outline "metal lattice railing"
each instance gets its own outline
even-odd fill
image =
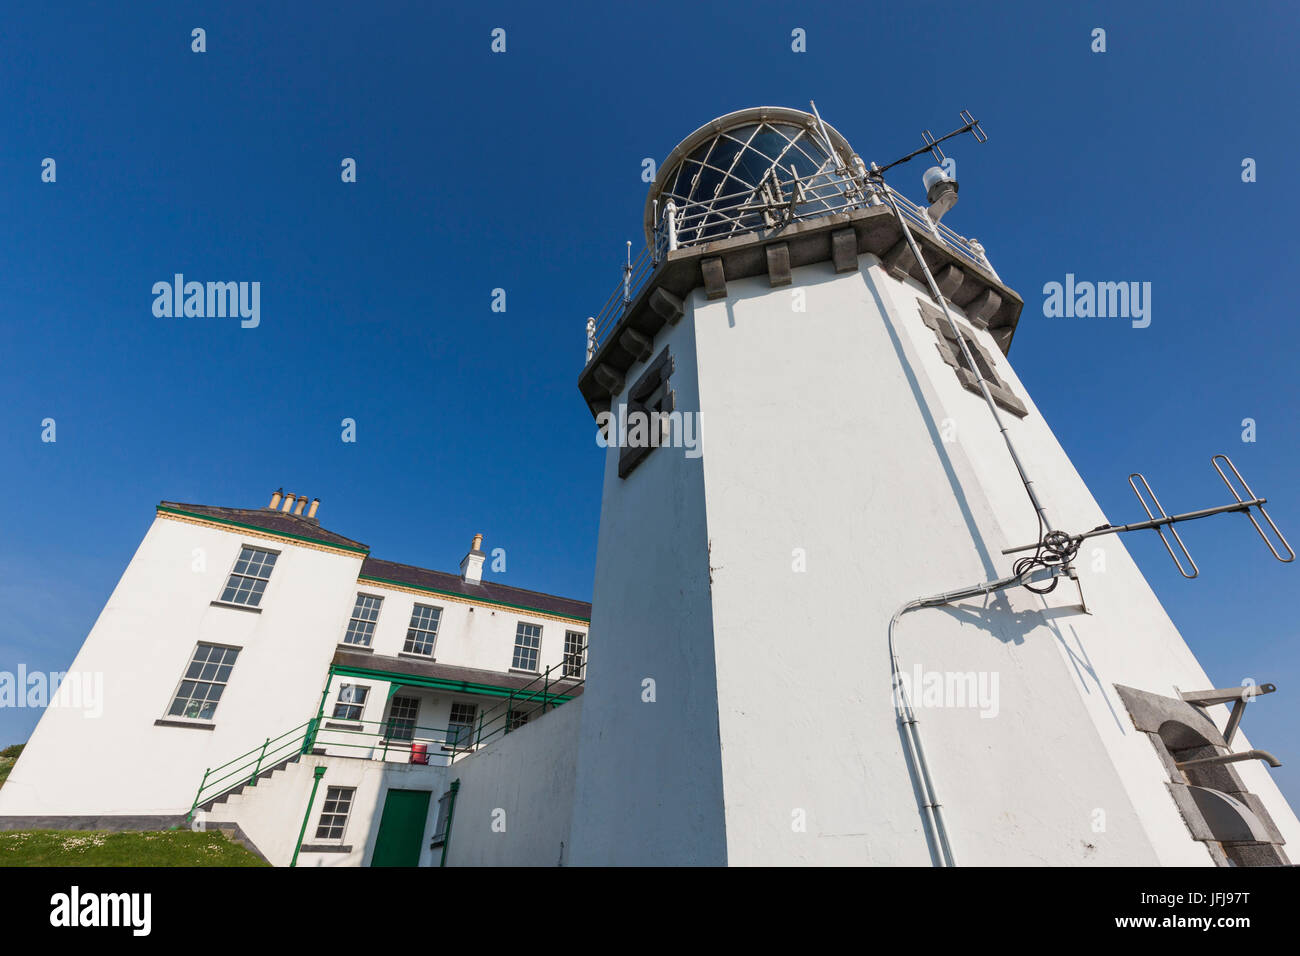
[[[956,256],[998,278],[977,240],[964,238],[944,224],[934,222],[923,207],[918,206],[887,185],[867,179],[865,175],[832,174],[820,170],[813,175],[784,181],[770,180],[761,191],[747,190],[680,207],[670,200],[657,219],[652,241],[633,259],[630,241],[622,280],[596,314],[587,320],[587,363],[591,359],[669,253],[679,248],[748,233],[773,232],[790,223],[884,204],[882,189],[888,191],[909,223],[928,234]]]

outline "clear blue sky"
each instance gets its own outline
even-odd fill
[[[990,142],[956,144],[963,199],[946,222],[982,240],[1001,275],[1027,302],[1010,359],[1113,522],[1141,517],[1124,479],[1141,469],[1172,511],[1226,501],[1208,457],[1226,450],[1300,540],[1295,330],[1297,13],[1293,4],[864,4],[600,4],[206,4],[9,5],[0,24],[0,321],[0,535],[0,668],[65,669],[164,499],[258,508],[278,486],[322,498],[322,522],[389,559],[453,570],[475,530],[508,551],[510,583],[589,599],[599,510],[601,454],[577,386],[585,322],[618,282],[624,239],[641,242],[642,158],[661,158],[693,128],[721,113],[759,104],[818,107],[867,160],[887,161],[918,145],[920,129],[950,130],[965,107],[981,118]],[[1240,516],[1223,516],[1185,531],[1203,577],[1181,581],[1154,537],[1127,541],[1166,607],[1218,685],[1274,680],[1281,691],[1251,707],[1245,729],[1288,763],[1276,776],[1300,804],[1300,643],[1294,605],[1300,567],[1276,564]],[[261,327],[243,331],[234,320],[155,319],[150,287],[177,271],[195,279],[261,281]],[[1154,321],[1141,331],[1120,320],[1042,318],[1042,286],[1070,272],[1083,279],[1151,281]],[[26,739],[37,713],[0,709],[0,744]],[[893,180],[919,200],[919,164]],[[340,183],[341,158],[358,160],[358,183]],[[190,29],[207,29],[207,53],[190,53]],[[492,28],[507,29],[507,53],[489,52]],[[57,184],[40,182],[42,158],[57,159]],[[1256,158],[1259,182],[1241,183],[1242,158]],[[43,418],[57,419],[57,444],[39,441]],[[357,420],[357,444],[340,442],[342,418]],[[1092,28],[1107,29],[1107,53],[1090,52]],[[807,53],[790,51],[793,28],[807,30]],[[489,310],[495,287],[507,289],[507,312]],[[1240,441],[1245,417],[1257,420],[1258,442]]]

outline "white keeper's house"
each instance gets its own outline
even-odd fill
[[[477,538],[457,576],[376,560],[359,543],[324,531],[299,499],[248,511],[165,503],[71,669],[107,675],[102,719],[51,708],[0,794],[0,825],[193,822],[234,826],[274,864],[1278,866],[1300,839],[1300,821],[1269,773],[1296,740],[1248,741],[1256,707],[1296,708],[1295,692],[1266,683],[1270,674],[1207,674],[1124,546],[1124,534],[1160,535],[1188,578],[1196,571],[1171,522],[1187,520],[1189,542],[1258,531],[1279,561],[1295,556],[1234,464],[1217,454],[1199,511],[1169,516],[1134,474],[1146,517],[1104,514],[1008,359],[1024,301],[996,272],[982,244],[950,227],[958,187],[940,164],[924,174],[925,204],[911,202],[883,176],[910,158],[870,166],[815,112],[764,106],[721,116],[692,133],[662,161],[644,206],[645,252],[629,259],[610,303],[590,320],[578,385],[605,453],[592,605],[485,582]],[[1115,477],[1162,466],[1163,448],[1148,462],[1117,463]],[[954,136],[982,133],[967,113]],[[1225,600],[1276,600],[1266,591]]]
[[[320,526],[317,502],[277,491],[265,508],[242,509],[165,501],[73,663],[68,675],[104,675],[101,714],[70,706],[48,708],[0,795],[0,826],[106,827],[229,826],[273,863],[305,865],[427,865],[441,862],[441,842],[433,831],[449,810],[447,771],[452,761],[574,698],[582,688],[590,604],[483,580],[482,536],[477,534],[456,575],[378,559],[362,544]],[[299,835],[313,789],[312,814]]]

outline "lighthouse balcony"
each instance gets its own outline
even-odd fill
[[[923,285],[924,272],[911,253],[891,206],[865,198],[845,201],[832,209],[818,207],[813,215],[794,218],[775,227],[705,237],[695,244],[664,248],[656,237],[625,269],[624,279],[597,315],[587,322],[587,357],[578,385],[593,416],[610,408],[611,397],[621,392],[628,369],[644,358],[647,345],[664,326],[680,320],[692,291],[702,289],[708,299],[726,298],[728,282],[766,275],[773,287],[791,284],[793,269],[825,262],[836,274],[858,271],[862,254],[875,255],[894,277]],[[971,323],[989,331],[1001,352],[1008,351],[1024,302],[1017,293],[1003,283],[985,257],[982,246],[929,219],[927,212],[894,192],[893,199],[913,230],[914,238],[948,301],[960,308]]]
[[[815,114],[779,107],[757,107],[725,115],[694,131],[665,158],[646,198],[643,225],[646,245],[634,258],[630,241],[621,280],[598,312],[587,320],[587,360],[580,386],[594,414],[602,410],[613,385],[619,385],[629,355],[643,350],[646,337],[681,314],[683,298],[703,285],[710,299],[725,297],[727,281],[766,273],[774,286],[790,284],[792,268],[830,260],[838,273],[857,269],[857,255],[870,252],[880,256],[898,277],[923,274],[903,239],[894,209],[916,234],[931,267],[943,271],[943,292],[958,305],[975,303],[976,318],[994,330],[1005,353],[1020,310],[1021,300],[1003,285],[978,240],[963,237],[939,221],[943,209],[920,207],[886,184],[873,165],[870,171],[842,135]]]

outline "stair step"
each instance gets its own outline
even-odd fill
[[[247,787],[256,786],[256,782],[266,779],[283,770],[288,770],[291,765],[299,764],[301,753],[295,753],[274,765],[261,770],[254,779],[244,782],[217,796],[209,799],[199,805],[199,810],[210,811],[218,804],[224,803],[231,806],[238,803]]]

